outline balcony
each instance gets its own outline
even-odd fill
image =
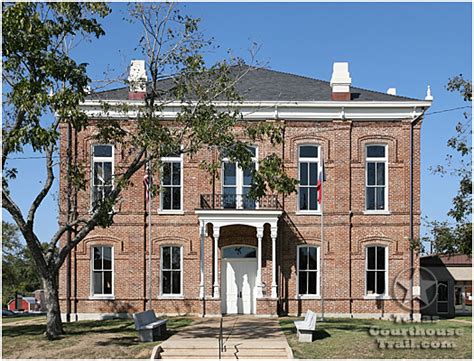
[[[225,209],[236,210],[256,210],[260,209],[271,210],[281,210],[282,208],[277,195],[270,195],[264,196],[257,200],[251,199],[248,195],[242,194],[202,194],[200,197],[200,209],[207,210],[221,210]]]

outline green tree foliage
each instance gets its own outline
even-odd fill
[[[2,221],[2,306],[6,306],[9,300],[13,299],[16,293],[25,296],[30,296],[33,291],[41,288],[41,281],[37,271],[36,266],[30,252],[26,246],[20,242],[18,229],[16,225],[8,222]]]
[[[3,5],[3,77],[7,90],[4,94],[3,159],[4,175],[2,184],[3,206],[12,216],[25,239],[43,283],[47,308],[46,336],[56,338],[63,332],[58,299],[58,272],[73,248],[96,227],[109,227],[114,221],[122,191],[128,186],[133,175],[147,164],[151,165],[154,175],[159,176],[161,156],[173,153],[181,153],[193,156],[202,150],[210,150],[217,155],[215,159],[201,163],[202,167],[215,176],[220,163],[219,156],[225,155],[245,168],[251,165],[251,156],[247,146],[261,139],[268,139],[275,146],[282,141],[284,128],[278,123],[251,123],[244,121],[239,111],[239,105],[242,99],[235,86],[252,68],[232,58],[209,67],[204,63],[203,54],[212,41],[206,40],[198,28],[199,21],[182,14],[173,3],[132,4],[130,8],[130,21],[142,25],[143,35],[138,46],[145,56],[149,81],[144,106],[102,103],[102,109],[105,115],[96,125],[90,125],[80,106],[86,95],[86,87],[90,81],[86,73],[86,64],[77,64],[70,55],[69,46],[74,39],[105,34],[96,18],[106,16],[110,9],[102,3],[69,3],[19,3]],[[88,212],[81,214],[73,209],[62,217],[59,229],[44,249],[34,230],[35,213],[50,191],[55,178],[52,157],[58,146],[60,123],[65,123],[79,132],[90,126],[98,126],[94,129],[97,142],[112,143],[123,150],[124,157],[114,176],[114,188]],[[10,193],[9,184],[15,178],[17,170],[8,166],[8,156],[21,151],[26,145],[45,155],[46,180],[27,213],[23,214]],[[257,199],[268,192],[288,194],[296,190],[296,181],[285,174],[282,161],[274,152],[260,162],[258,171],[254,171],[254,183],[250,195]],[[68,191],[65,196],[69,204],[77,193],[85,190],[85,174],[88,165],[76,166],[64,158],[70,170],[65,173]],[[180,103],[177,118],[171,122],[162,120],[160,112],[170,100]],[[108,111],[125,112],[133,110],[139,114],[133,122],[121,122],[107,116]],[[62,242],[66,233],[74,228],[75,232],[70,242]],[[56,113],[55,120],[47,121],[49,113]],[[164,89],[161,85],[164,78],[169,86]]]
[[[442,175],[450,175],[459,178],[459,186],[457,194],[453,199],[453,204],[451,208],[448,212],[448,216],[454,220],[450,222],[446,221],[435,221],[427,222],[431,233],[425,240],[432,242],[434,252],[450,254],[460,253],[472,255],[472,223],[471,219],[472,211],[472,149],[471,140],[472,114],[465,111],[463,120],[458,122],[455,128],[456,134],[448,140],[447,145],[450,150],[443,165],[438,165],[433,171],[438,174]],[[461,75],[450,78],[447,86],[447,90],[459,93],[465,102],[472,103],[472,81],[466,79]]]

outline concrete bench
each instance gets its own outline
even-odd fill
[[[307,310],[304,321],[293,321],[297,329],[298,339],[299,342],[313,342],[314,337],[315,333],[316,323],[316,315],[313,311]]]
[[[167,320],[158,320],[153,310],[149,310],[133,314],[133,318],[135,322],[135,327],[138,332],[140,341],[147,342],[153,341],[158,337],[164,335],[166,332],[166,326]]]

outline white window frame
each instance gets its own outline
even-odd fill
[[[365,289],[365,298],[369,299],[374,298],[386,298],[389,296],[388,283],[389,265],[388,260],[389,262],[389,249],[387,245],[379,244],[371,244],[365,246],[365,265],[364,269]],[[376,293],[372,294],[368,294],[368,282],[367,278],[368,266],[368,249],[372,247],[377,247],[384,248],[385,267],[384,269],[385,275],[384,279],[385,285],[384,290],[386,291],[382,294],[378,294]],[[369,271],[382,271],[376,268]],[[377,266],[376,261],[375,264]]]
[[[389,214],[389,203],[388,205],[389,197],[389,179],[388,156],[388,145],[383,143],[370,143],[365,145],[365,180],[364,185],[365,187],[364,192],[365,196],[364,203],[364,214]],[[368,163],[384,163],[385,181],[384,205],[384,209],[367,209],[367,188],[369,187],[368,182]],[[384,147],[385,151],[385,157],[368,157],[368,147],[372,146],[380,146]]]
[[[178,156],[164,157],[160,158],[161,165],[161,169],[163,172],[163,163],[178,163],[179,161],[180,167],[180,209],[163,209],[163,190],[165,186],[163,184],[163,173],[161,174],[160,179],[160,199],[159,214],[183,214],[184,212],[183,199],[184,201],[184,166],[183,155],[182,153]]]
[[[449,293],[449,282],[447,281],[438,281],[438,282],[436,290],[437,294],[436,301],[436,308],[437,314],[449,314],[449,298],[450,300]],[[438,301],[439,297],[439,288],[442,285],[446,285],[447,299],[446,301]],[[439,304],[441,303],[446,304],[446,311],[440,311],[439,308]]]
[[[115,164],[115,148],[113,144],[91,144],[91,169],[90,186],[91,184],[90,191],[90,208],[92,211],[94,200],[94,186],[95,188],[94,181],[95,175],[94,170],[94,166],[96,162],[111,162],[112,189],[116,188],[114,184]],[[110,146],[112,151],[110,157],[96,157],[94,154],[94,146]]]
[[[90,246],[90,299],[115,299],[115,263],[114,250],[114,246],[105,244],[96,244]],[[112,290],[111,294],[94,294],[94,284],[93,275],[95,270],[94,267],[94,248],[98,248],[101,247],[107,247],[111,248],[111,261],[112,283]]]
[[[240,167],[238,162],[235,163],[236,167],[236,195],[243,195],[243,185],[244,171]],[[222,198],[224,195],[224,167],[225,163],[231,163],[227,157],[223,157],[221,163],[221,173],[222,177],[221,186],[221,192]],[[252,156],[251,160],[255,165],[255,170],[258,171],[259,167],[258,158],[259,160],[259,150],[257,145],[250,145],[248,146],[255,149],[255,156]],[[242,199],[236,199],[236,209],[245,209],[242,203]],[[255,200],[255,209],[259,209],[259,202]]]
[[[321,213],[320,204],[316,201],[317,207],[315,210],[302,210],[300,207],[300,186],[301,188],[300,181],[300,166],[302,162],[307,163],[318,163],[317,170],[317,178],[321,172],[321,163],[320,159],[321,151],[321,147],[319,144],[311,143],[304,143],[298,145],[297,150],[297,177],[298,181],[297,204],[296,214],[311,215],[320,215]],[[304,146],[311,146],[317,148],[317,157],[300,157],[300,148]],[[310,188],[310,186],[302,186],[305,187]],[[309,173],[309,167],[308,170]]]
[[[170,244],[160,245],[160,279],[159,298],[182,298],[184,294],[183,289],[183,279],[184,269],[183,254],[184,248],[182,245]],[[164,272],[163,265],[163,248],[167,247],[172,247],[180,249],[180,294],[170,293],[163,293],[163,270]],[[166,269],[166,271],[171,271],[173,270]]]
[[[297,246],[296,269],[297,276],[296,281],[297,298],[304,299],[319,299],[320,297],[321,282],[320,259],[320,245],[310,245],[306,244]],[[299,267],[300,249],[303,248],[308,248],[311,247],[316,248],[317,270],[316,268],[317,276],[317,285],[316,294],[300,294],[299,285],[299,281],[300,271]]]

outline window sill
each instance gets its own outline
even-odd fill
[[[158,213],[158,215],[184,215],[184,210],[159,210]]]
[[[296,210],[295,215],[299,216],[312,215],[319,215],[320,217],[321,213],[320,211],[297,211]]]
[[[184,299],[184,295],[180,294],[182,295],[160,295],[156,298],[159,299],[165,299],[163,300],[172,299]]]
[[[367,300],[389,300],[392,298],[388,295],[364,295],[364,299]]]
[[[386,210],[366,210],[362,212],[364,213],[362,214],[367,215],[390,215],[391,213],[390,211]]]
[[[93,296],[89,296],[88,300],[115,300],[115,296],[113,295],[105,295],[103,296],[95,295]]]
[[[319,295],[297,295],[297,299],[306,300],[320,300],[321,298],[321,296]]]

